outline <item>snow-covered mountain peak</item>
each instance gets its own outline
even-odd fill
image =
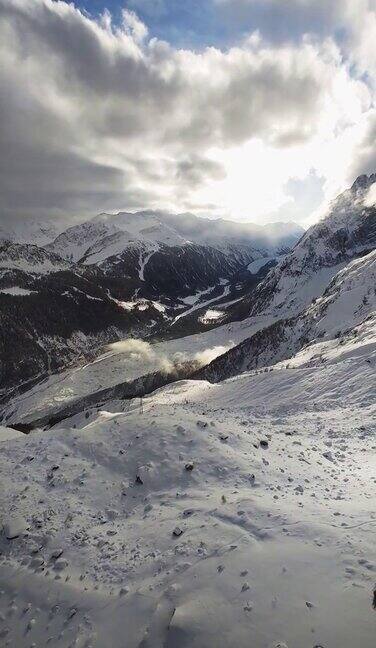
[[[93,219],[80,224],[72,226],[60,234],[48,248],[54,252],[65,258],[69,259],[76,262],[80,261],[90,247],[104,239],[120,232],[111,222],[104,222]]]
[[[171,227],[159,218],[158,212],[151,211],[130,212],[120,212],[116,214],[112,214],[102,213],[95,217],[91,222],[104,224],[126,232],[138,239],[145,239],[154,242],[170,246],[183,245],[188,241]]]
[[[342,193],[331,205],[329,213],[319,222],[312,226],[298,242],[290,253],[273,269],[257,289],[251,307],[251,315],[266,311],[279,312],[281,317],[298,313],[309,304],[312,299],[320,295],[336,273],[353,258],[373,250],[376,245],[376,209],[369,200],[370,193],[375,185],[376,175],[362,176],[354,183],[353,187]]]

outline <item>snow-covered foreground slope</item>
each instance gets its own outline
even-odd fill
[[[376,572],[375,528],[376,408],[375,389],[376,337],[371,325],[360,339],[340,346],[326,361],[297,361],[295,368],[279,365],[272,371],[254,372],[214,386],[202,381],[182,381],[153,394],[140,402],[109,402],[104,411],[85,411],[51,430],[0,443],[0,466],[3,484],[0,494],[1,517],[5,524],[0,541],[0,645],[22,648],[44,645],[125,648],[232,648],[309,647],[374,648],[375,613],[372,604]]]

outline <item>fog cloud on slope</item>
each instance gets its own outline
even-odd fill
[[[198,352],[190,354],[186,352],[178,352],[167,355],[156,346],[154,346],[142,339],[131,338],[111,344],[109,348],[114,352],[123,354],[125,366],[129,368],[129,364],[140,369],[140,375],[143,373],[150,373],[157,371],[168,374],[184,368],[191,369],[198,369],[207,364],[233,347],[234,343],[230,342],[228,346],[220,345],[202,350]]]

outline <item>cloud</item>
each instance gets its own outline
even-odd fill
[[[355,98],[359,92],[344,67],[339,50],[331,41],[318,42],[305,37],[300,43],[268,43],[254,33],[226,50],[210,47],[197,51],[176,48],[148,34],[147,28],[133,11],[124,10],[122,24],[114,25],[108,11],[97,20],[83,14],[70,3],[48,0],[2,0],[0,8],[0,40],[2,103],[0,147],[8,153],[1,159],[0,182],[6,216],[62,214],[78,218],[104,210],[159,208],[180,211],[194,205],[199,209],[220,210],[224,203],[215,200],[217,185],[226,183],[229,156],[252,141],[259,141],[272,150],[288,150],[300,147],[320,136],[327,138],[348,124],[347,110],[339,99],[338,86],[342,83]],[[309,5],[305,0],[294,0],[296,4]]]
[[[217,10],[217,21],[225,23],[231,33],[244,33],[257,29],[264,39],[272,44],[291,43],[300,43],[307,34],[319,40],[330,38],[335,41],[340,48],[345,61],[359,74],[366,74],[367,80],[375,91],[376,59],[375,37],[376,31],[376,0],[212,0]]]
[[[356,152],[349,168],[348,178],[349,182],[353,178],[366,173],[368,175],[376,172],[376,148],[375,144],[376,140],[376,110],[374,109],[368,113],[364,128],[363,135],[357,144],[356,148]]]
[[[294,40],[300,40],[304,34],[314,34],[320,36],[334,36],[340,41],[344,41],[348,35],[356,33],[365,20],[370,18],[371,14],[376,10],[376,0],[213,0],[221,19],[230,23],[233,28],[242,26],[243,30],[254,30],[256,25],[263,36],[274,42],[284,42]]]
[[[145,24],[144,25],[134,12],[123,9],[122,13],[123,19],[123,25],[126,32],[133,38],[135,42],[140,43],[144,41],[148,34],[148,30]],[[110,24],[107,19],[107,28]],[[109,16],[108,12],[106,16]]]
[[[224,19],[228,20],[232,26],[241,26],[245,29],[254,29],[256,25],[263,36],[274,42],[299,39],[306,33],[314,33],[322,35],[328,35],[343,22],[342,16],[346,15],[348,2],[344,0],[213,0]]]
[[[210,348],[208,348],[200,352],[197,352],[194,356],[194,361],[197,362],[200,367],[208,364],[216,358],[221,355],[222,355],[235,346],[235,345],[232,341],[227,345],[220,345]]]
[[[271,222],[288,221],[296,222],[305,221],[318,209],[325,197],[323,189],[325,178],[318,176],[315,170],[311,169],[307,176],[300,178],[290,178],[284,188],[287,199],[286,202],[282,203],[278,209],[266,215],[266,219]]]
[[[141,366],[144,372],[149,372],[160,371],[163,373],[168,374],[185,369],[190,370],[197,369],[211,362],[212,360],[226,352],[235,345],[232,341],[227,345],[220,345],[202,350],[198,352],[190,354],[185,352],[178,352],[168,355],[161,350],[158,345],[154,346],[144,340],[136,338],[131,338],[109,345],[109,349],[124,355],[124,361],[127,365],[128,373],[134,370],[139,374]]]

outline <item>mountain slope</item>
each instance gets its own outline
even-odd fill
[[[42,274],[70,269],[71,264],[58,255],[39,246],[27,244],[22,244],[4,240],[0,242],[0,276],[7,270],[18,270],[33,274]]]
[[[293,356],[304,347],[320,340],[332,340],[337,337],[340,343],[343,335],[352,334],[356,338],[356,327],[364,322],[376,312],[376,249],[367,255],[353,261],[336,275],[321,297],[299,315],[287,319],[283,318],[258,332],[215,360],[198,372],[197,378],[213,381],[223,380],[249,370],[272,365]]]
[[[100,269],[81,266],[64,260],[56,254],[34,245],[3,242],[0,246],[0,394],[4,394],[14,386],[55,371],[76,359],[79,355],[89,353],[99,346],[131,334],[144,335],[151,334],[154,328],[164,326],[164,308],[147,301],[129,304],[126,300],[134,287],[126,282],[109,281]]]
[[[376,204],[369,205],[367,201],[371,187],[376,181],[376,174],[369,176],[360,176],[349,190],[340,195],[332,204],[329,214],[321,221],[310,228],[292,250],[269,274],[247,301],[249,315],[268,312],[280,313],[281,317],[291,316],[298,313],[309,304],[312,299],[319,296],[336,273],[349,261],[374,249],[376,245]]]
[[[143,297],[168,298],[183,297],[219,284],[219,279],[227,279],[239,284],[238,272],[247,273],[247,265],[261,257],[275,257],[287,251],[289,246],[301,235],[301,228],[287,224],[277,224],[268,228],[263,228],[252,225],[200,219],[189,214],[173,215],[162,212],[143,211],[135,213],[101,214],[89,221],[70,228],[59,236],[47,248],[65,258],[88,265],[97,265],[110,277],[132,277],[137,283],[138,295]]]

